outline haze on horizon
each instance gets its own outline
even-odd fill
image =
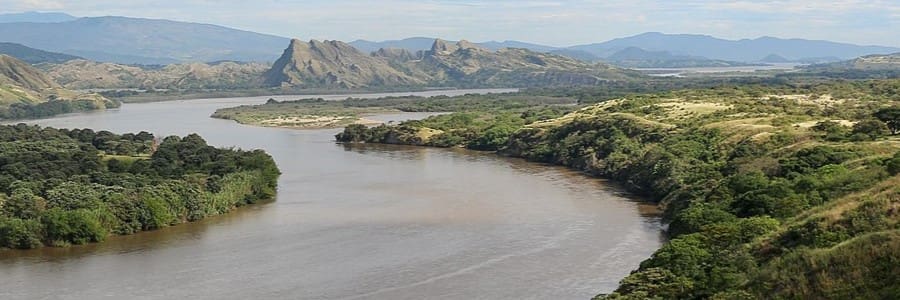
[[[695,0],[673,2],[661,0],[604,1],[534,0],[519,1],[511,0],[387,0],[383,1],[325,0],[298,1],[276,0],[243,1],[173,0],[152,1],[148,0],[120,1],[96,0],[65,1],[61,0],[0,0],[1,13],[36,11],[64,12],[81,17],[113,15],[207,23],[301,39],[371,40],[375,41],[419,36],[478,41],[499,40],[516,40],[558,46],[592,43],[647,32],[706,34],[722,38],[739,39],[766,36],[827,40],[868,45],[900,46],[900,0],[844,0],[836,1],[782,0],[735,1]]]

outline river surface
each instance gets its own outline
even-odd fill
[[[385,145],[342,145],[332,142],[336,130],[296,130],[243,126],[231,121],[208,118],[216,108],[265,102],[269,96],[128,104],[116,110],[78,114],[30,122],[46,126],[127,132],[150,131],[160,136],[199,133],[211,144],[224,147],[261,148],[272,154],[282,171],[277,201],[241,208],[229,214],[149,232],[110,238],[104,243],[64,248],[0,251],[0,299],[496,299],[587,299],[600,292],[611,292],[622,278],[661,245],[661,225],[650,206],[635,201],[612,184],[565,169],[472,151]],[[400,114],[371,117],[383,120],[422,118],[427,114]],[[456,94],[474,91],[426,92],[426,94]],[[279,100],[297,99],[291,96],[272,96]],[[338,100],[347,96],[327,96]]]

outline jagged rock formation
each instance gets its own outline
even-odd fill
[[[515,48],[506,48],[494,51],[464,40],[453,44],[437,38],[429,51],[421,51],[414,54],[404,49],[381,49],[369,55],[364,54],[347,44],[335,41],[312,41],[305,43],[294,39],[284,54],[264,76],[264,83],[269,86],[294,87],[342,87],[346,88],[392,86],[419,86],[423,85],[442,86],[533,86],[585,84],[594,84],[606,80],[626,80],[640,75],[604,64],[593,64],[562,56]]]
[[[422,84],[426,81],[410,76],[390,66],[387,59],[363,53],[348,44],[338,41],[322,41],[312,40],[307,43],[294,39],[282,55],[264,75],[264,83],[271,86],[314,87],[330,87],[353,88],[375,86],[401,86]]]
[[[413,53],[408,50],[400,48],[382,48],[372,53],[372,56],[379,57],[387,60],[390,62],[401,62],[401,63],[419,59],[421,59],[421,53],[417,54]]]

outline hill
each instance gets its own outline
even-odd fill
[[[682,90],[652,94],[636,94],[583,107],[556,107],[538,104],[522,107],[502,105],[503,98],[516,97],[539,99],[539,95],[525,93],[482,97],[496,105],[470,105],[462,111],[423,119],[373,127],[352,124],[335,137],[340,142],[392,143],[495,151],[499,154],[566,166],[615,181],[658,202],[667,224],[668,241],[624,280],[614,293],[596,299],[893,299],[898,295],[900,250],[900,140],[898,118],[900,100],[896,97],[900,79],[821,82],[802,86],[791,84],[726,86]],[[449,103],[468,101],[471,96],[443,99]],[[356,107],[381,102],[356,103]]]
[[[621,80],[633,78],[637,74],[602,64],[592,64],[562,56],[536,52],[519,48],[505,48],[494,51],[466,41],[452,43],[438,39],[433,41],[429,50],[413,53],[404,49],[381,49],[370,55],[365,54],[348,44],[335,41],[312,41],[305,43],[295,39],[282,56],[264,76],[264,82],[269,86],[300,87],[332,87],[349,88],[395,86],[543,86],[592,84],[607,80]]]
[[[43,117],[61,113],[66,113],[84,110],[102,109],[119,105],[99,95],[78,93],[62,88],[48,76],[26,63],[7,55],[0,54],[0,119],[13,119]]]
[[[703,57],[684,55],[675,55],[667,51],[649,51],[636,47],[628,47],[611,55],[603,60],[618,66],[632,68],[679,68],[702,67],[717,67],[744,66],[749,64],[739,62],[720,60],[714,60]]]
[[[900,53],[893,53],[895,54],[883,55],[870,55],[864,56],[850,60],[832,63],[812,65],[807,67],[806,69],[815,71],[838,70],[845,70],[876,71],[889,70],[900,71]]]
[[[174,62],[205,62],[225,60],[269,62],[277,58],[278,51],[289,39],[276,36],[262,34],[213,25],[162,20],[119,17],[93,17],[55,23],[0,23],[0,41],[17,43],[46,50],[81,56],[92,60],[130,64],[134,63],[149,64],[166,64]]]
[[[0,103],[7,105],[14,103],[36,103],[42,101],[41,93],[55,88],[59,88],[59,85],[38,70],[19,60],[7,55],[0,55]]]
[[[636,47],[652,51],[665,51],[681,55],[699,56],[714,59],[747,62],[754,62],[770,54],[775,54],[791,60],[799,60],[811,57],[827,57],[831,56],[846,59],[872,54],[883,54],[900,52],[900,48],[876,46],[864,46],[826,41],[798,39],[783,39],[771,37],[763,37],[755,39],[729,40],[717,38],[706,35],[682,34],[667,34],[652,32],[628,37],[615,39],[602,43],[574,46],[568,49],[585,51],[601,57],[606,57],[616,52],[629,47]]]
[[[260,86],[260,76],[269,68],[269,64],[259,63],[241,63],[228,61],[213,63],[197,63],[175,64],[159,67],[153,67],[105,63],[82,60],[74,60],[61,64],[48,64],[40,66],[49,76],[66,88],[75,89],[160,89],[181,90],[230,89],[255,88]]]
[[[63,63],[71,60],[80,59],[80,57],[59,53],[45,51],[28,47],[20,44],[0,42],[0,54],[5,54],[26,62],[30,64],[49,63]]]

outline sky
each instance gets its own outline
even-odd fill
[[[702,0],[639,0],[617,1],[587,0],[580,1],[552,0],[319,0],[300,1],[280,0],[76,0],[0,0],[0,13],[32,11],[57,11],[79,16],[98,16],[113,15],[208,23],[295,38],[351,41],[356,39],[383,40],[418,36],[477,41],[501,40],[516,40],[558,46],[594,43],[646,32],[706,34],[727,39],[755,38],[765,36],[817,39],[872,45],[900,46],[900,0],[845,0],[823,1],[797,0],[752,0],[730,1]]]

